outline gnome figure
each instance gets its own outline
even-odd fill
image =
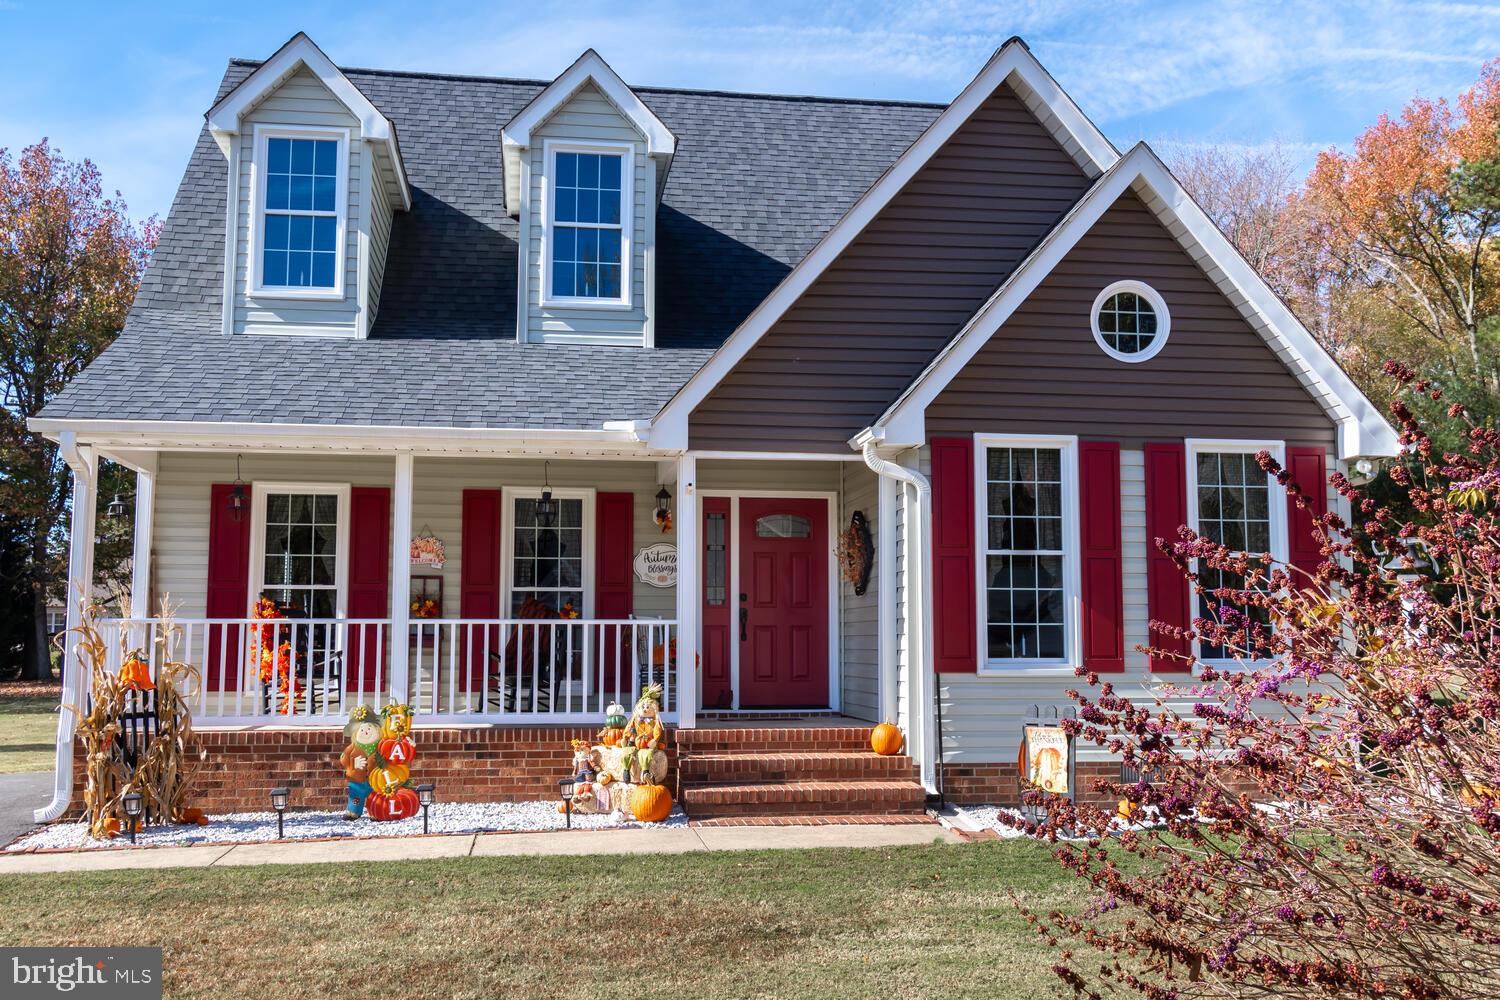
[[[345,819],[352,821],[363,815],[365,802],[372,790],[369,780],[372,763],[376,756],[381,730],[377,717],[367,706],[358,706],[352,711],[343,731],[348,744],[341,754],[340,761],[348,782],[348,799]]]

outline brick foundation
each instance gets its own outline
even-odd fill
[[[946,764],[942,772],[947,801],[961,805],[990,804],[1014,806],[1020,803],[1019,768],[1015,761],[1006,763]],[[1119,781],[1120,765],[1116,763],[1096,762],[1081,762],[1076,765],[1075,777],[1079,801],[1103,804],[1110,802],[1111,797],[1094,789],[1094,784],[1100,779]]]
[[[599,729],[595,726],[419,728],[412,732],[417,751],[411,774],[418,783],[434,781],[440,802],[532,801],[555,798],[558,779],[568,775],[572,759],[571,739],[592,739]],[[193,804],[210,813],[268,810],[270,788],[283,785],[291,789],[292,808],[330,810],[345,805],[347,783],[337,761],[346,744],[340,729],[293,729],[199,731],[198,735],[207,754],[194,787]],[[85,779],[81,742],[74,749],[75,796],[69,817],[81,815]],[[676,770],[675,741],[668,741],[673,774]]]

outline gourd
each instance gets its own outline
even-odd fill
[[[670,815],[673,803],[672,796],[664,785],[639,785],[631,791],[630,810],[635,819],[642,822],[661,822]]]
[[[887,722],[876,726],[871,732],[871,748],[878,754],[884,756],[896,755],[901,751],[903,743],[903,736],[899,728]]]
[[[146,662],[136,657],[130,657],[123,664],[119,675],[128,690],[143,691],[149,690],[154,686],[150,676],[149,666]]]
[[[415,816],[420,808],[420,801],[417,795],[411,788],[401,787],[388,794],[373,792],[367,797],[366,810],[372,819],[378,821],[398,820]]]

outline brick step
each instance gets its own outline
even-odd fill
[[[720,783],[784,782],[792,780],[820,781],[876,779],[913,780],[914,770],[911,759],[905,755],[883,757],[866,750],[691,753],[680,760],[680,775],[684,786]]]
[[[872,727],[854,726],[832,727],[770,727],[747,729],[680,729],[673,735],[683,753],[697,754],[724,753],[741,751],[772,752],[869,750]]]
[[[867,780],[863,781],[796,781],[688,786],[681,789],[681,805],[692,819],[703,819],[736,816],[858,815],[917,814],[924,810],[925,796],[922,786],[911,780]]]

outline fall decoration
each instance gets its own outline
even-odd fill
[[[381,740],[378,746],[378,755],[390,765],[398,765],[409,766],[415,756],[415,750],[413,742],[406,736],[395,738],[387,736]]]
[[[405,765],[389,764],[384,767],[378,767],[370,772],[369,781],[373,791],[383,794],[390,794],[392,790],[400,787],[407,783],[410,776],[409,768]]]
[[[298,674],[296,659],[290,641],[290,629],[284,630],[273,624],[261,624],[246,629],[249,636],[249,657],[254,679],[264,686],[275,686],[275,711],[279,714],[294,715],[303,689]],[[267,622],[283,621],[286,616],[273,600],[262,597],[256,602],[252,615],[254,619]],[[284,637],[280,643],[276,641],[279,636]]]
[[[673,803],[671,794],[663,784],[642,784],[635,787],[630,796],[630,812],[640,822],[661,822],[670,815]]]
[[[409,551],[410,562],[415,565],[429,566],[436,569],[442,569],[446,560],[444,543],[424,526],[423,531],[411,540]]]
[[[871,746],[874,752],[883,756],[892,756],[900,753],[904,740],[903,734],[899,728],[888,722],[875,726],[871,734]]]
[[[410,706],[391,702],[381,711],[381,736],[388,738],[401,739],[409,734],[411,730],[413,712]]]
[[[199,673],[195,667],[174,659],[182,630],[173,623],[173,608],[164,596],[159,612],[160,624],[154,640],[158,674],[144,691],[135,688],[122,674],[108,670],[109,649],[98,627],[101,609],[95,601],[83,600],[79,627],[59,635],[55,643],[65,652],[71,636],[76,654],[73,665],[89,670],[88,710],[64,704],[77,715],[76,734],[84,746],[85,771],[84,812],[92,836],[102,839],[119,834],[127,820],[122,797],[133,792],[142,796],[142,815],[150,822],[183,821],[189,810],[187,803],[199,766],[206,756],[192,728],[189,700],[194,696]],[[126,714],[149,711],[156,729],[137,753],[133,770],[118,749]],[[118,641],[123,648],[128,639],[128,630],[121,629]],[[145,659],[122,648],[123,659]]]
[[[129,690],[138,691],[149,691],[153,686],[150,675],[149,666],[145,660],[141,659],[137,652],[133,651],[123,664],[120,671],[120,678]]]
[[[836,555],[843,580],[852,585],[856,596],[863,596],[867,591],[874,558],[874,546],[868,522],[863,512],[857,510],[852,515],[850,525],[839,535],[836,550]]]
[[[412,601],[410,607],[410,617],[416,619],[433,619],[441,617],[441,607],[435,599],[429,598],[421,598]]]
[[[368,797],[366,805],[371,819],[382,822],[408,818],[416,815],[420,809],[420,799],[411,787],[398,787],[390,793],[372,792]]]

